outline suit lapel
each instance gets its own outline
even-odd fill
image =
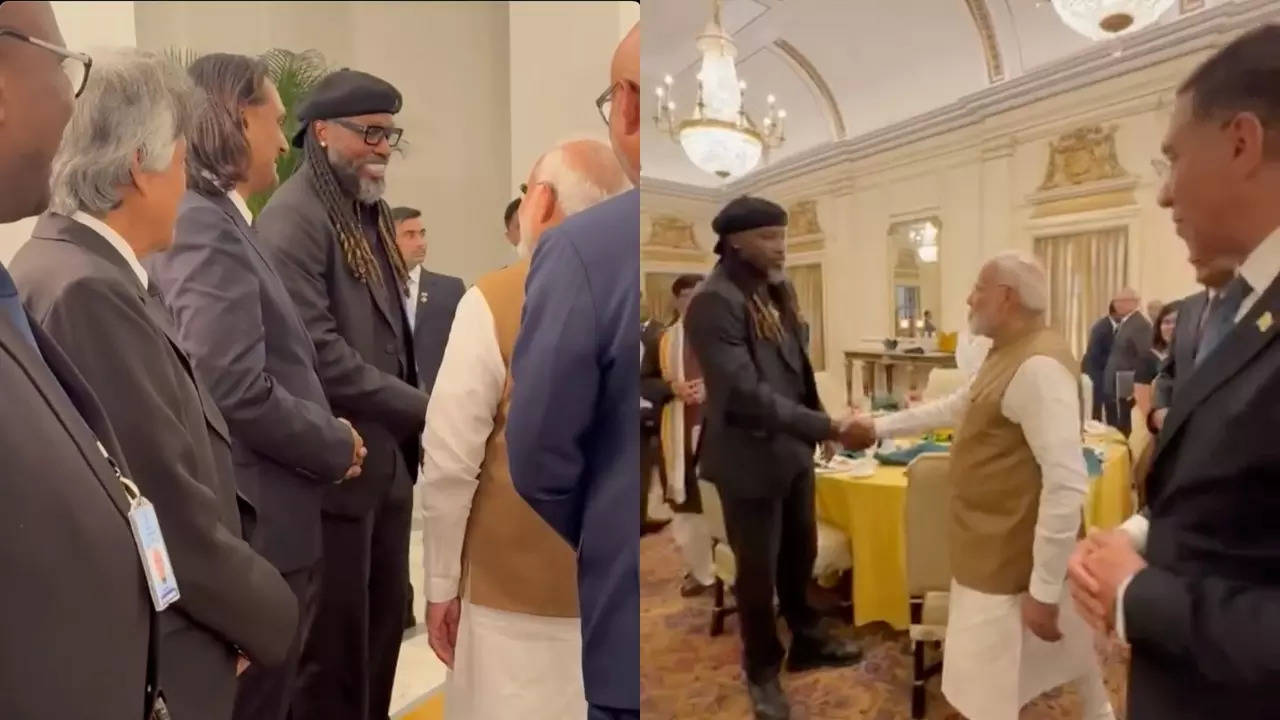
[[[1203,291],[1187,298],[1184,308],[1179,312],[1178,325],[1175,330],[1175,370],[1177,374],[1174,379],[1175,387],[1180,387],[1190,375],[1194,367],[1194,360],[1197,342],[1197,333],[1202,314],[1206,311],[1208,293]]]
[[[415,334],[423,325],[431,297],[434,291],[432,274],[424,269],[420,269],[417,296],[413,299],[415,312]]]
[[[85,385],[71,364],[36,323],[31,324],[42,357],[37,356],[28,343],[9,322],[0,322],[0,346],[11,355],[36,387],[73,440],[87,463],[121,515],[127,515],[128,505],[119,482],[107,464],[97,446],[99,442],[79,409],[89,401],[82,393]]]
[[[1235,375],[1274,338],[1280,325],[1280,277],[1272,282],[1250,309],[1212,351],[1212,357],[1198,367],[1180,368],[1180,372],[1190,370],[1183,386],[1177,391],[1163,430],[1161,434],[1164,439],[1157,447],[1156,458],[1178,432],[1195,409],[1202,403],[1224,382]]]

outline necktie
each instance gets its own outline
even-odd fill
[[[1218,298],[1215,306],[1205,310],[1208,315],[1195,357],[1196,366],[1200,365],[1222,341],[1235,325],[1235,316],[1245,298],[1252,289],[1242,276],[1237,275],[1224,289]]]
[[[0,263],[0,315],[6,316],[18,331],[21,336],[39,353],[34,336],[14,283],[10,274],[4,266]]]

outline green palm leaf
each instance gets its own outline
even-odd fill
[[[276,86],[286,111],[283,130],[287,139],[291,139],[298,128],[297,110],[303,100],[329,71],[324,57],[316,50],[297,52],[278,48],[267,51],[261,58],[268,68],[268,74]],[[277,174],[281,184],[288,179],[302,162],[302,150],[290,147],[289,151],[277,160]],[[251,197],[248,204],[255,217],[272,194],[269,190]]]

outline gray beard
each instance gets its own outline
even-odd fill
[[[326,154],[331,168],[340,184],[347,193],[354,196],[360,203],[367,205],[376,204],[381,198],[385,190],[385,178],[375,179],[362,178],[358,173],[358,168],[345,161],[333,148],[328,148]]]

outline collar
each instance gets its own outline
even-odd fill
[[[123,257],[135,274],[144,289],[148,287],[149,280],[147,273],[138,260],[135,252],[117,232],[103,221],[82,211],[78,211],[69,218],[85,226],[102,237]]]
[[[420,281],[422,270],[422,265],[416,265],[408,270],[408,282],[412,285],[418,285]]]
[[[1133,316],[1139,312],[1139,310],[1135,308],[1135,309],[1121,319],[1117,325],[1121,325]]]
[[[227,196],[241,214],[246,223],[251,227],[253,224],[253,216],[244,198],[234,189],[227,192]]]
[[[1266,290],[1280,272],[1280,228],[1277,228],[1258,246],[1250,254],[1238,271],[1256,294]]]

